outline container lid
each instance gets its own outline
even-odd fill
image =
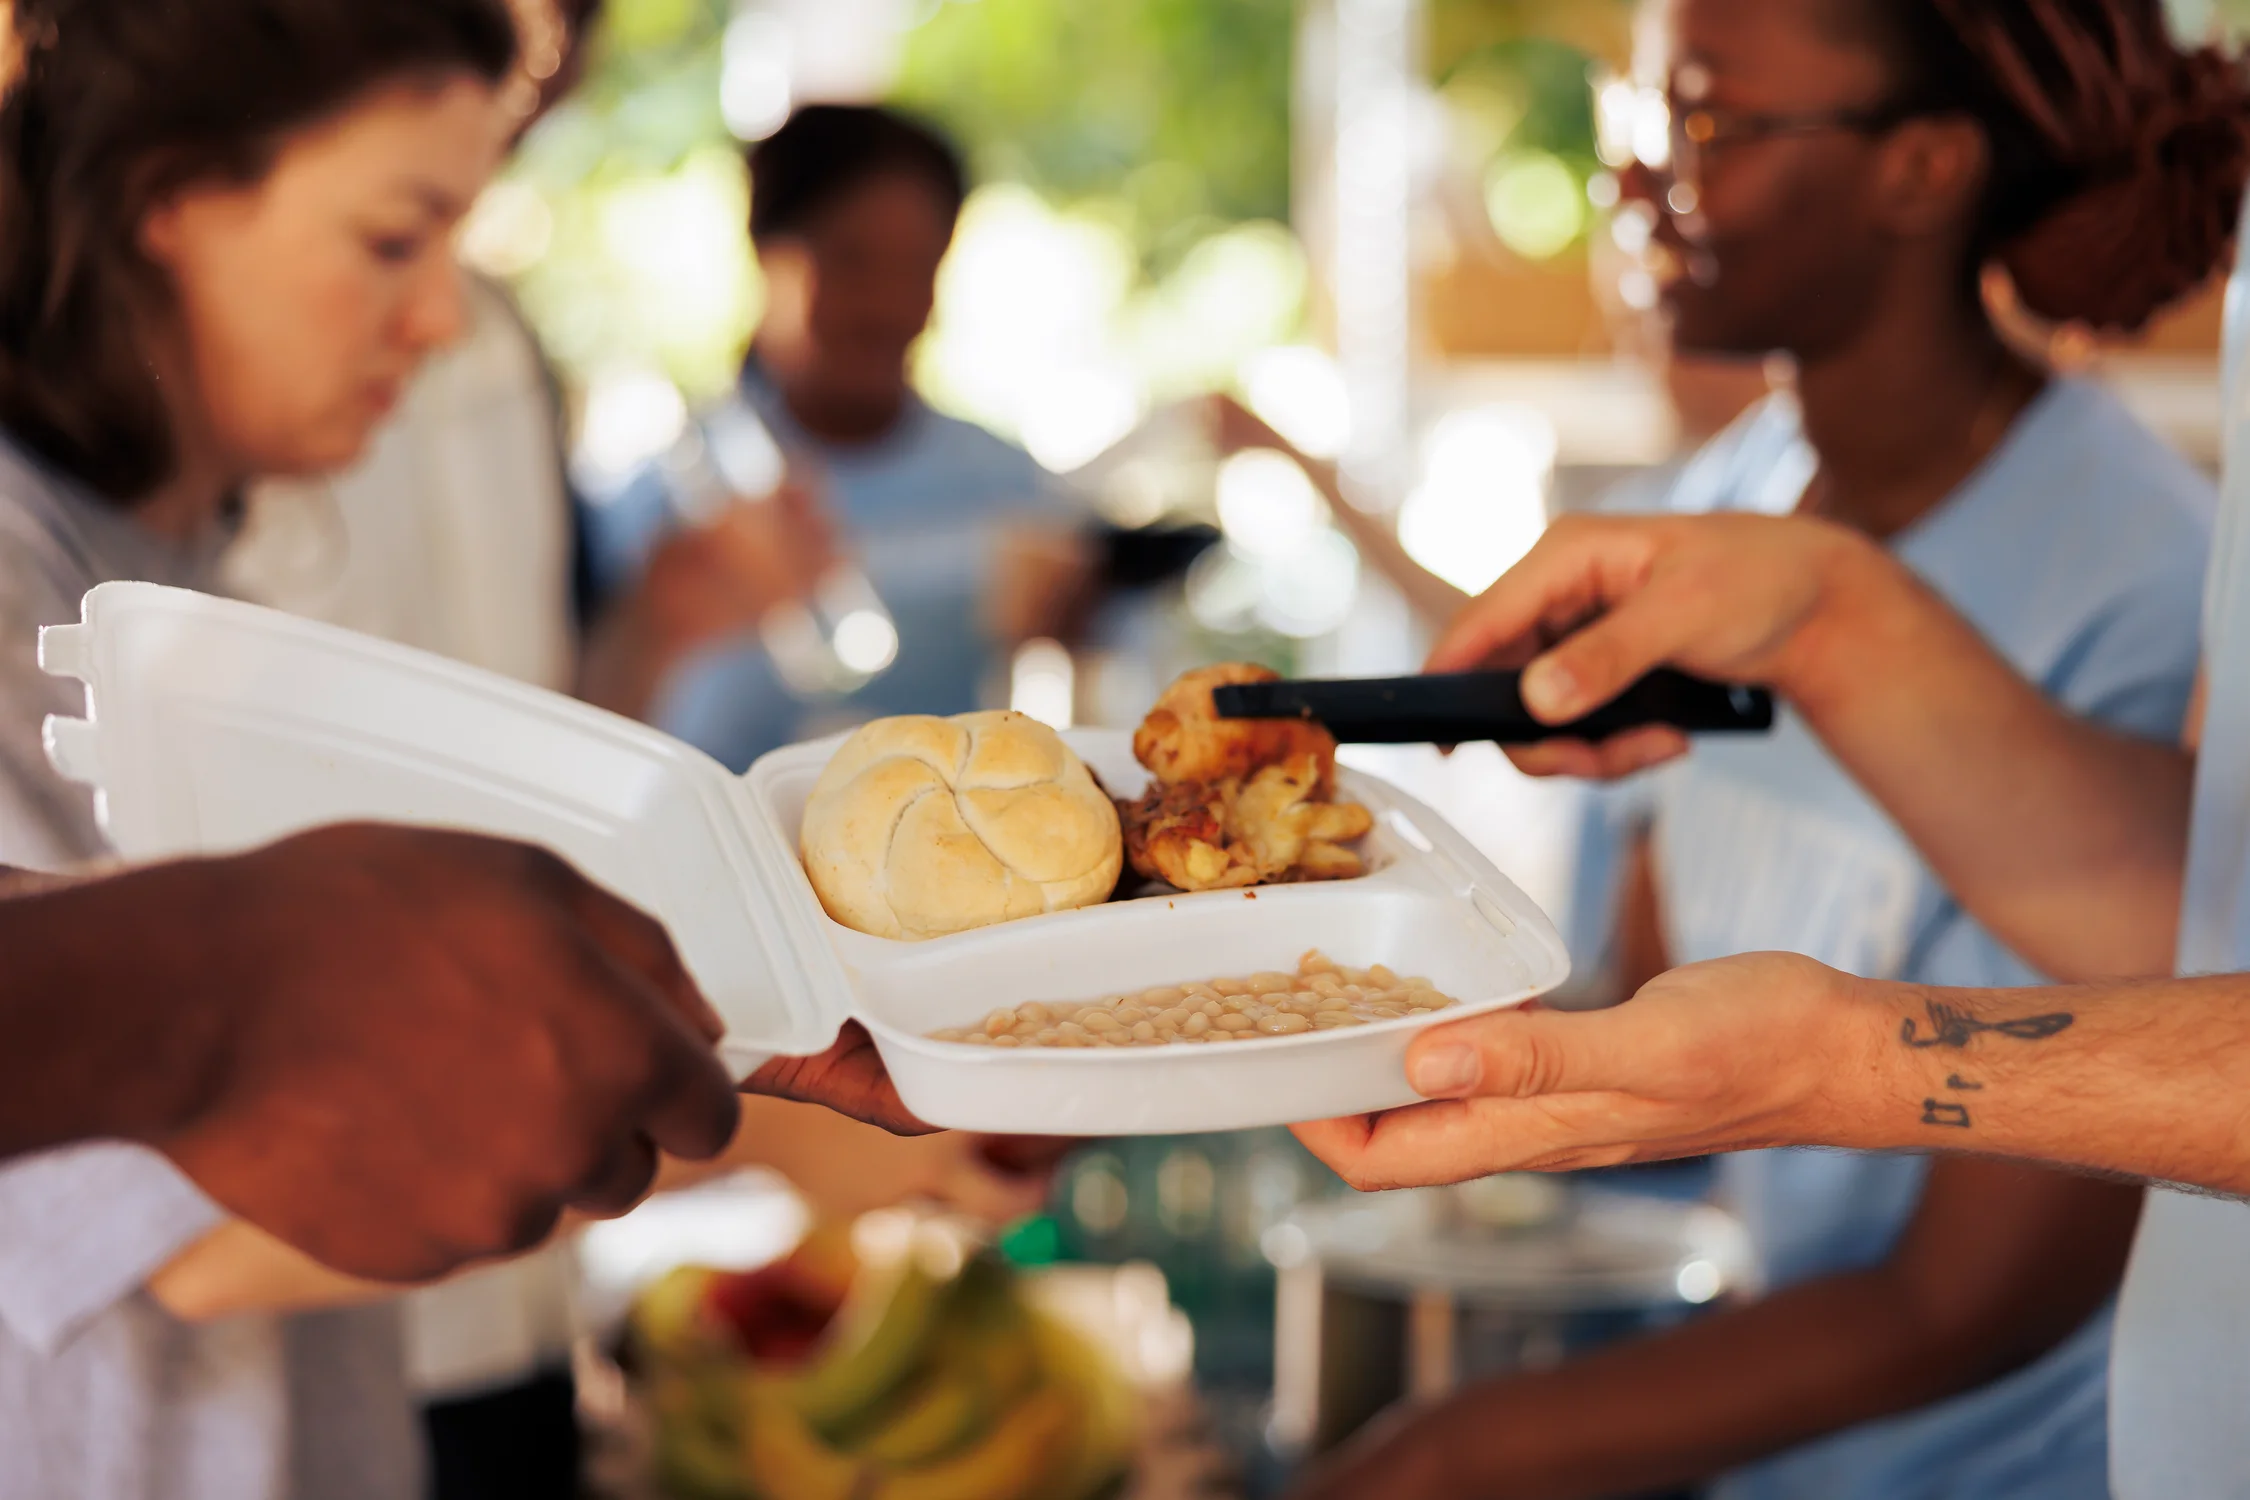
[[[61,776],[96,788],[100,823],[119,853],[137,861],[236,851],[339,821],[383,821],[479,832],[542,845],[667,926],[686,965],[729,1026],[723,1052],[742,1073],[774,1054],[808,1055],[826,1048],[849,1013],[852,989],[818,922],[775,895],[795,873],[795,854],[721,764],[660,732],[563,696],[426,653],[260,607],[145,583],[106,583],[85,596],[81,624],[42,631],[41,667],[87,684],[88,717],[47,720],[47,754]]]

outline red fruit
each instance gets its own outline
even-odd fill
[[[787,1260],[753,1272],[715,1275],[706,1291],[706,1309],[732,1336],[738,1348],[760,1365],[787,1365],[803,1361],[817,1345],[841,1306],[841,1295],[831,1286],[804,1273]]]

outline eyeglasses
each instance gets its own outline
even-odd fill
[[[1670,90],[1610,74],[1593,79],[1598,156],[1615,171],[1636,163],[1691,186],[1698,183],[1705,157],[1724,146],[1768,139],[1808,136],[1835,132],[1878,134],[1898,125],[1908,114],[1894,105],[1786,113],[1735,111],[1703,105],[1683,105]]]

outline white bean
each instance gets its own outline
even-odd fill
[[[1269,971],[1245,977],[1156,987],[1091,1003],[1034,1002],[990,1011],[979,1025],[933,1029],[929,1038],[951,1044],[1008,1048],[1143,1047],[1256,1041],[1262,1037],[1335,1030],[1406,1017],[1424,1017],[1459,1004],[1424,978],[1403,979],[1383,964],[1360,971],[1340,966],[1316,950],[1305,955],[1295,976]]]

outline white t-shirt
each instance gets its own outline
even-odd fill
[[[2119,1307],[2112,1367],[2112,1483],[2119,1500],[2197,1500],[2250,1496],[2250,1205],[2162,1190],[2149,1196]],[[2228,303],[2225,480],[2205,604],[2206,715],[2199,763],[2178,965],[2183,974],[2250,971],[2250,665],[2250,393],[2242,372],[2250,347],[2250,233],[2246,233]]]

